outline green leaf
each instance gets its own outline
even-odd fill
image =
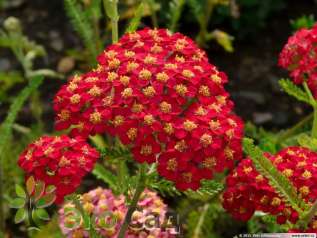
[[[45,191],[45,183],[43,181],[37,180],[39,181],[36,181],[35,189],[34,193],[32,197],[33,197],[34,201],[38,201],[43,195]]]
[[[137,29],[140,23],[141,19],[143,15],[144,7],[143,3],[140,3],[136,11],[135,10],[135,15],[131,20],[128,27],[127,26],[126,33],[128,33],[135,32]]]
[[[92,26],[85,15],[84,12],[77,2],[76,0],[64,0],[64,3],[67,16],[69,17],[74,28],[78,34],[82,39],[86,47],[89,51],[91,55],[91,58],[92,62],[96,63],[96,58],[98,54],[97,48],[95,43],[93,39],[94,39],[93,28]]]
[[[45,195],[39,199],[36,203],[36,207],[39,208],[43,208],[47,207],[51,205],[55,202],[56,198],[56,195],[54,194],[47,194]]]
[[[306,103],[312,105],[311,101],[310,100],[309,95],[303,90],[299,87],[294,84],[293,82],[288,79],[282,79],[278,81],[280,85],[287,94],[294,97],[298,100]]]
[[[50,219],[50,217],[46,210],[42,208],[38,209],[36,209],[32,211],[32,217],[35,221],[37,218],[45,221],[51,220]]]
[[[27,179],[26,184],[26,189],[29,196],[32,195],[35,189],[35,180],[33,176],[31,176]]]
[[[317,151],[317,139],[307,135],[308,134],[303,133],[299,135],[298,134],[297,141],[300,146],[306,147],[314,151]]]
[[[24,219],[25,220],[27,212],[24,208],[19,208],[21,209],[18,209],[15,215],[15,216],[14,220],[15,224],[21,223]]]
[[[24,188],[17,184],[15,186],[15,191],[18,197],[26,199],[24,198],[26,198],[26,194]]]
[[[212,180],[203,180],[201,183],[201,187],[197,190],[196,191],[188,190],[184,192],[187,196],[193,199],[204,200],[209,200],[221,192],[224,188],[223,184],[217,182]]]
[[[117,13],[115,5],[118,3],[118,0],[106,0],[102,1],[104,2],[105,9],[107,16],[111,19],[117,19],[118,17],[118,13]]]
[[[213,39],[215,39],[220,46],[222,46],[225,51],[230,52],[230,53],[234,51],[232,43],[234,38],[227,33],[223,31],[219,30],[215,30],[210,34],[210,38]]]
[[[168,29],[172,31],[173,32],[175,32],[177,28],[177,24],[181,16],[181,14],[185,4],[185,0],[173,0],[169,2],[169,12],[167,16],[168,16],[170,23],[169,21],[169,25]]]
[[[56,187],[54,185],[50,185],[46,187],[45,192],[46,194],[50,194],[55,192],[56,191]]]
[[[296,190],[290,181],[283,174],[278,171],[269,159],[264,156],[262,152],[258,147],[253,145],[253,140],[248,138],[244,138],[243,143],[245,152],[249,155],[252,161],[258,172],[268,179],[269,183],[286,203],[290,205],[294,209],[301,214],[307,207],[307,203],[298,196],[297,195]]]
[[[26,203],[26,200],[23,198],[16,198],[10,201],[10,207],[13,208],[14,208],[18,209],[24,207]]]
[[[0,166],[2,166],[1,163],[1,159],[3,155],[3,151],[11,135],[12,131],[12,127],[14,123],[18,113],[21,109],[23,105],[26,100],[31,94],[33,92],[38,88],[43,81],[44,78],[42,76],[39,76],[32,78],[28,86],[22,90],[11,105],[8,113],[6,118],[2,124],[1,123],[0,132],[1,137],[0,144]]]
[[[315,23],[315,20],[314,15],[304,15],[300,17],[295,19],[296,20],[291,20],[291,25],[294,31],[298,30],[302,28],[308,28],[308,29],[312,28]]]
[[[92,172],[97,178],[102,180],[103,181],[107,184],[108,184],[110,188],[116,190],[117,188],[117,180],[116,176],[109,171],[103,166],[100,164],[96,164],[94,170]]]

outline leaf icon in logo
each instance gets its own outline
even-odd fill
[[[51,194],[47,194],[42,197],[37,201],[35,205],[36,205],[37,208],[44,208],[49,206],[53,204],[56,199],[56,195],[52,193]]]
[[[35,184],[36,186],[35,180],[33,176],[32,176],[28,178],[26,182],[26,189],[29,196],[31,196],[33,193],[35,189]]]
[[[14,220],[16,224],[20,223],[21,222],[24,220],[25,220],[27,212],[26,211],[24,208],[19,208],[21,209],[18,209],[15,215],[15,216]]]
[[[20,198],[24,198],[25,199],[26,198],[26,194],[24,188],[17,184],[15,186],[15,191],[18,197]]]
[[[45,209],[39,208],[41,209],[36,209],[32,211],[32,216],[33,220],[37,220],[37,218],[43,220],[48,221],[50,219],[49,215]]]
[[[13,199],[10,203],[10,207],[13,208],[19,209],[25,206],[26,200],[23,198],[17,198]]]
[[[33,197],[35,202],[39,200],[42,197],[45,190],[45,183],[42,181],[36,181],[34,195],[31,197]]]

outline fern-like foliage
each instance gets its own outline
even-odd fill
[[[173,197],[176,196],[180,196],[181,194],[181,192],[177,190],[173,183],[172,182],[161,178],[162,179],[157,179],[150,183],[149,184],[150,188],[157,191],[162,195],[165,196],[169,196]]]
[[[285,92],[291,96],[295,97],[298,100],[304,102],[308,104],[311,104],[311,101],[309,95],[303,90],[299,87],[294,84],[291,80],[287,79],[282,79],[278,81],[281,87],[282,87]]]
[[[190,190],[184,192],[184,194],[193,199],[201,200],[206,201],[210,200],[221,192],[224,188],[223,184],[217,182],[213,180],[204,180],[201,182],[201,186],[198,190],[194,191]]]
[[[8,140],[11,136],[12,128],[14,122],[16,118],[18,113],[21,109],[24,103],[31,94],[33,92],[38,88],[43,81],[44,77],[42,76],[39,76],[32,78],[28,86],[21,91],[21,92],[16,98],[10,107],[8,114],[6,118],[2,124],[0,130],[0,134],[1,138],[0,143],[0,158],[3,154],[3,150],[6,145]]]
[[[140,24],[143,14],[144,8],[144,4],[141,2],[138,7],[133,18],[131,20],[126,30],[127,33],[133,32],[137,30],[137,29]]]
[[[118,190],[118,187],[117,178],[113,173],[108,170],[103,166],[100,164],[96,164],[92,172],[92,174],[96,176],[96,177],[104,182],[109,185],[109,186],[114,192]]]
[[[186,2],[184,1],[186,0],[171,0],[169,4],[169,11],[168,15],[169,21],[168,29],[172,31],[173,32],[175,32],[177,28],[177,24],[181,16],[182,12],[183,9]]]
[[[113,147],[108,147],[100,149],[101,156],[106,158],[109,160],[127,159],[129,159],[131,158],[131,154],[129,150],[123,147],[117,146]]]
[[[98,53],[98,51],[95,42],[95,38],[93,32],[93,27],[82,8],[81,7],[77,2],[77,0],[64,0],[64,2],[66,13],[70,19],[73,26],[75,30],[82,39],[85,45],[85,46],[89,51],[91,55],[91,59],[95,64]]]
[[[305,133],[302,133],[298,135],[297,138],[296,138],[299,145],[305,147],[309,148],[310,150],[317,151],[317,139],[315,138],[313,138]]]
[[[256,146],[253,143],[253,139],[245,138],[243,142],[245,152],[249,155],[252,160],[254,165],[259,173],[266,177],[271,185],[284,201],[285,203],[290,205],[290,206],[301,214],[306,208],[307,210],[307,205],[304,200],[298,196],[294,187],[287,177],[286,177],[276,169],[269,159],[264,156],[262,151]]]

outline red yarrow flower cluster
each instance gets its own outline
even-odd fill
[[[258,173],[254,167],[251,159],[243,159],[236,169],[227,177],[227,187],[223,195],[223,206],[234,218],[245,221],[249,220],[253,215],[255,211],[261,211],[276,216],[278,224],[283,224],[288,221],[294,223],[298,220],[299,214],[283,201],[283,200],[269,184],[267,179]],[[275,167],[288,178],[296,189],[298,195],[302,197],[308,204],[312,204],[317,198],[317,153],[306,148],[293,146],[286,148],[273,156],[266,153],[266,157],[271,160]],[[317,217],[309,225],[310,231],[317,232]]]
[[[21,168],[25,171],[27,177],[32,176],[37,180],[43,181],[46,186],[53,185],[56,187],[56,203],[62,202],[65,195],[73,193],[80,184],[82,179],[87,173],[91,171],[96,161],[99,157],[99,153],[82,139],[80,138],[70,138],[67,136],[44,136],[39,139],[27,147],[24,152],[20,155],[18,163]]]
[[[284,68],[290,71],[291,76],[296,84],[300,84],[306,81],[315,98],[317,98],[317,24],[311,29],[301,29],[297,31],[294,35],[289,38],[287,43],[280,54],[279,61],[279,65]]]
[[[125,216],[128,210],[124,195],[115,196],[112,191],[107,189],[97,188],[82,195],[80,201],[86,213],[93,217],[97,233],[102,237],[113,238],[117,237],[121,226],[122,226]],[[127,231],[124,237],[129,238],[171,238],[176,237],[176,232],[175,228],[172,228],[168,217],[166,217],[167,207],[162,200],[156,193],[146,189],[142,194],[138,203],[138,208],[132,215],[131,222]],[[75,204],[71,202],[64,205],[59,211],[59,225],[63,234],[70,238],[76,237],[80,237],[84,238],[89,237],[89,230],[85,227],[81,219],[80,211],[76,210]]]
[[[195,189],[199,188],[201,179],[211,179],[214,172],[233,167],[235,160],[241,159],[241,140],[243,128],[242,121],[232,113],[233,104],[224,88],[228,78],[223,72],[219,72],[215,66],[209,63],[205,53],[197,47],[192,40],[179,33],[173,34],[164,29],[157,30],[146,29],[124,35],[119,42],[108,47],[98,58],[99,65],[96,69],[82,76],[74,76],[58,93],[54,101],[54,108],[57,114],[56,123],[56,129],[63,129],[72,128],[72,134],[83,136],[106,133],[120,138],[121,142],[130,148],[136,161],[149,163],[158,162],[158,171],[164,177],[175,182],[177,187],[182,190],[190,188]]]

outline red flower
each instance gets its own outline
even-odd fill
[[[92,170],[95,163],[99,157],[99,153],[91,147],[81,138],[74,138],[72,139],[66,136],[54,137],[44,136],[33,143],[29,145],[27,149],[21,154],[18,163],[21,168],[26,172],[27,177],[32,176],[37,180],[41,180],[47,185],[54,185],[56,188],[56,194],[57,198],[56,203],[62,202],[65,195],[73,193],[80,184],[83,177]]]
[[[317,24],[311,29],[301,29],[297,31],[294,35],[289,38],[287,43],[280,54],[279,61],[279,65],[284,68],[291,72],[291,76],[296,84],[300,84],[306,81],[314,96],[317,97],[317,86],[316,88],[317,80],[317,76],[316,72],[317,64],[317,59],[316,55],[317,49]]]
[[[277,216],[277,223],[282,224],[288,221],[295,224],[298,219],[298,213],[291,207],[283,202],[284,201],[269,184],[267,179],[258,173],[254,167],[251,159],[243,159],[236,169],[227,177],[227,188],[223,195],[223,205],[226,210],[231,213],[234,217],[245,221],[250,219],[256,210],[265,212]],[[317,178],[317,153],[302,147],[289,147],[282,150],[274,156],[266,155],[271,161],[277,169],[287,177],[296,189],[301,197],[308,203],[316,200]],[[317,232],[317,216],[311,224]]]
[[[239,118],[232,114],[233,104],[224,88],[227,78],[225,74],[218,71],[216,67],[208,62],[205,52],[199,49],[192,40],[179,33],[173,34],[163,29],[155,30],[145,29],[133,33],[125,34],[118,43],[110,46],[98,57],[99,66],[92,71],[80,77],[76,77],[60,90],[56,97],[54,108],[57,114],[56,129],[63,129],[73,127],[72,134],[86,137],[90,135],[107,133],[113,136],[117,136],[132,150],[136,161],[149,163],[158,162],[160,174],[172,179],[171,174],[164,170],[166,163],[165,159],[161,162],[161,158],[177,153],[183,154],[177,157],[177,164],[182,165],[185,161],[189,164],[184,171],[179,165],[174,173],[180,175],[176,183],[180,189],[190,188],[194,189],[198,188],[201,179],[210,179],[215,171],[222,171],[226,168],[232,167],[235,161],[240,159],[242,155],[241,144],[243,125]],[[183,173],[192,175],[183,177]]]

